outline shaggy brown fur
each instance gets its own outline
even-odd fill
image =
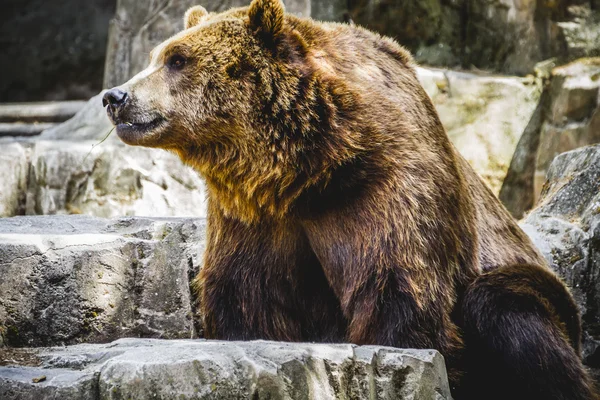
[[[395,42],[358,27],[314,22],[285,14],[280,0],[254,0],[250,6],[214,15],[197,6],[186,13],[186,30],[154,49],[149,67],[123,86],[107,92],[104,101],[122,139],[129,144],[171,149],[203,175],[208,185],[209,219],[205,264],[197,280],[207,337],[233,339],[269,339],[295,341],[334,341],[438,349],[447,359],[455,392],[462,397],[483,398],[477,385],[460,388],[463,369],[495,361],[501,340],[532,347],[514,351],[499,365],[501,384],[513,389],[507,398],[529,384],[558,398],[593,399],[583,367],[578,357],[579,329],[577,312],[565,287],[540,265],[546,264],[523,232],[450,143],[431,102],[417,80],[410,55]],[[506,308],[519,302],[524,292],[527,298],[526,318],[517,318]],[[525,384],[506,372],[517,361],[530,373]],[[564,355],[564,371],[540,349],[547,347]],[[463,329],[477,351],[463,356]]]

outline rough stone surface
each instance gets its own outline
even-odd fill
[[[0,102],[30,101],[76,99],[86,99],[101,90],[108,32],[108,22],[114,13],[117,0],[63,0],[57,1],[35,0],[3,0],[0,16],[0,33],[2,52],[0,59]]]
[[[46,130],[40,138],[46,140],[69,140],[73,141],[80,140],[102,140],[112,128],[112,124],[108,118],[102,104],[102,97],[105,91],[103,91],[88,100],[86,104],[76,113],[74,117],[61,124],[56,127]],[[117,141],[116,134],[109,139]]]
[[[523,135],[524,139],[519,145],[514,155],[505,185],[502,189],[501,197],[510,211],[518,218],[536,202],[542,189],[550,163],[559,154],[579,147],[600,142],[600,107],[598,107],[600,83],[600,57],[580,60],[551,70],[550,78],[539,106],[539,111],[531,121],[528,132]]]
[[[494,0],[490,1],[466,0],[467,12],[467,20],[464,27],[465,43],[465,61],[480,68],[487,68],[498,69],[511,74],[526,74],[531,72],[535,64],[550,57],[563,56],[563,43],[557,23],[566,19],[568,1],[560,0],[549,2],[542,2],[534,0]]]
[[[10,346],[37,346],[104,341],[127,336],[174,338],[194,337],[197,333],[193,317],[194,301],[190,293],[190,279],[198,272],[204,244],[205,224],[204,219],[166,218],[130,218],[104,219],[85,216],[38,216],[0,218],[0,332],[4,344]]]
[[[348,2],[344,0],[311,0],[311,18],[316,20],[325,21],[347,22],[350,16],[348,10]]]
[[[237,342],[182,340],[122,339],[106,345],[80,345],[42,350],[38,355],[43,361],[42,367],[0,367],[0,396],[4,399],[39,399],[40,393],[65,393],[60,398],[65,400],[93,398],[112,399],[144,399],[153,398],[186,399],[208,398],[213,399],[312,399],[316,400],[343,399],[451,400],[443,357],[435,350],[407,350],[375,346],[286,343],[261,341]],[[36,375],[47,375],[46,381],[35,384],[30,381]]]
[[[42,399],[63,400],[97,400],[98,386],[97,375],[90,372],[84,372],[67,369],[46,369],[26,367],[12,368],[0,367],[0,398],[7,400],[38,400]],[[44,377],[44,381],[37,383],[33,381]]]
[[[114,133],[102,105],[100,95],[94,97],[70,120],[44,132],[38,137],[26,140],[0,139],[0,167],[8,173],[0,175],[0,217],[24,214],[32,215],[63,214],[86,214],[104,217],[125,215],[164,216],[206,216],[204,183],[195,171],[183,165],[177,156],[162,150],[125,146]],[[110,133],[106,140],[100,143]]]
[[[555,158],[548,171],[548,179],[537,207],[528,216],[521,225],[548,260],[553,268],[568,284],[582,313],[584,332],[583,352],[585,363],[595,368],[600,368],[600,146],[596,145],[568,152]]]
[[[22,209],[26,187],[28,171],[28,164],[25,149],[17,143],[9,143],[0,146],[0,165],[3,172],[0,175],[0,217],[10,216],[22,213]]]
[[[540,133],[550,96],[548,92],[544,91],[541,96],[540,100],[517,145],[512,157],[509,168],[504,179],[498,196],[500,200],[516,219],[521,219],[527,211],[533,207],[537,197],[534,190],[535,164],[540,137]]]
[[[423,86],[432,99],[450,139],[459,151],[469,162],[497,196],[522,133],[530,120],[539,100],[539,86],[531,79],[511,77],[480,75],[444,70],[418,68],[418,76]]]
[[[569,6],[567,9],[568,19],[557,24],[565,45],[566,49],[566,59],[572,60],[583,57],[595,57],[600,56],[600,14],[598,11],[598,6],[597,1],[593,0],[587,4],[583,3]]]
[[[123,215],[164,216],[204,216],[206,211],[203,184],[196,172],[182,165],[177,157],[164,151],[139,148],[127,148],[119,143],[105,143],[97,147],[89,154],[94,142],[36,141],[31,149],[29,176],[26,203],[26,213],[30,215],[42,215],[61,213],[86,214],[104,217]]]

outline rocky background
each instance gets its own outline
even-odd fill
[[[413,52],[419,62],[433,66],[484,70],[521,75],[530,74],[536,63],[555,57],[561,65],[579,58],[600,55],[600,3],[595,0],[287,0],[287,9],[297,14],[329,21],[352,21],[395,38]],[[139,3],[133,0],[53,0],[4,0],[0,23],[0,73],[3,78],[0,82],[0,102],[82,99],[91,97],[101,89],[121,82],[132,70],[139,69],[146,58],[135,58],[139,50],[170,33],[174,26],[171,21],[178,18],[186,7],[200,2],[210,10],[219,10],[246,4],[246,0],[144,0]]]
[[[40,103],[0,104],[0,399],[41,399],[147,398],[149,394],[185,398],[361,398],[450,399],[443,361],[437,351],[409,351],[372,346],[328,345],[298,345],[266,342],[228,343],[191,340],[202,337],[202,328],[190,282],[201,267],[205,230],[204,182],[173,155],[159,150],[126,147],[114,136],[101,104],[102,89],[121,83],[142,69],[153,46],[182,28],[183,11],[198,0],[156,0],[24,1],[6,0],[0,26],[0,102],[62,100]],[[584,318],[584,360],[600,378],[600,143],[600,48],[600,4],[595,1],[467,0],[287,0],[286,8],[297,15],[361,24],[393,37],[412,50],[421,65],[416,72],[435,105],[451,140],[530,235],[554,269],[570,285]],[[241,0],[203,2],[210,11],[246,4]]]

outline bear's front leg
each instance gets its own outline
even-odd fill
[[[291,224],[268,221],[248,223],[224,216],[219,210],[213,208],[209,214],[207,237],[207,246],[203,267],[196,281],[200,294],[201,311],[204,317],[205,337],[210,338],[232,340],[262,339],[288,341],[342,341],[345,330],[345,321],[340,310],[339,303],[328,284],[320,266],[301,231]]]
[[[476,272],[464,272],[474,267],[461,246],[466,244],[459,241],[461,224],[440,218],[435,219],[417,210],[407,210],[400,201],[392,204],[386,204],[380,200],[368,204],[360,203],[322,213],[317,217],[307,218],[303,223],[313,250],[317,256],[349,322],[347,338],[350,342],[361,344],[374,344],[408,348],[434,348],[442,353],[451,366],[456,364],[463,345],[458,329],[451,317],[461,288]],[[470,249],[470,254],[477,254]]]

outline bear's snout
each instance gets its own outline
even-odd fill
[[[128,93],[116,87],[109,90],[104,94],[102,102],[104,107],[108,106],[112,107],[114,111],[118,110],[126,101],[128,98]]]

